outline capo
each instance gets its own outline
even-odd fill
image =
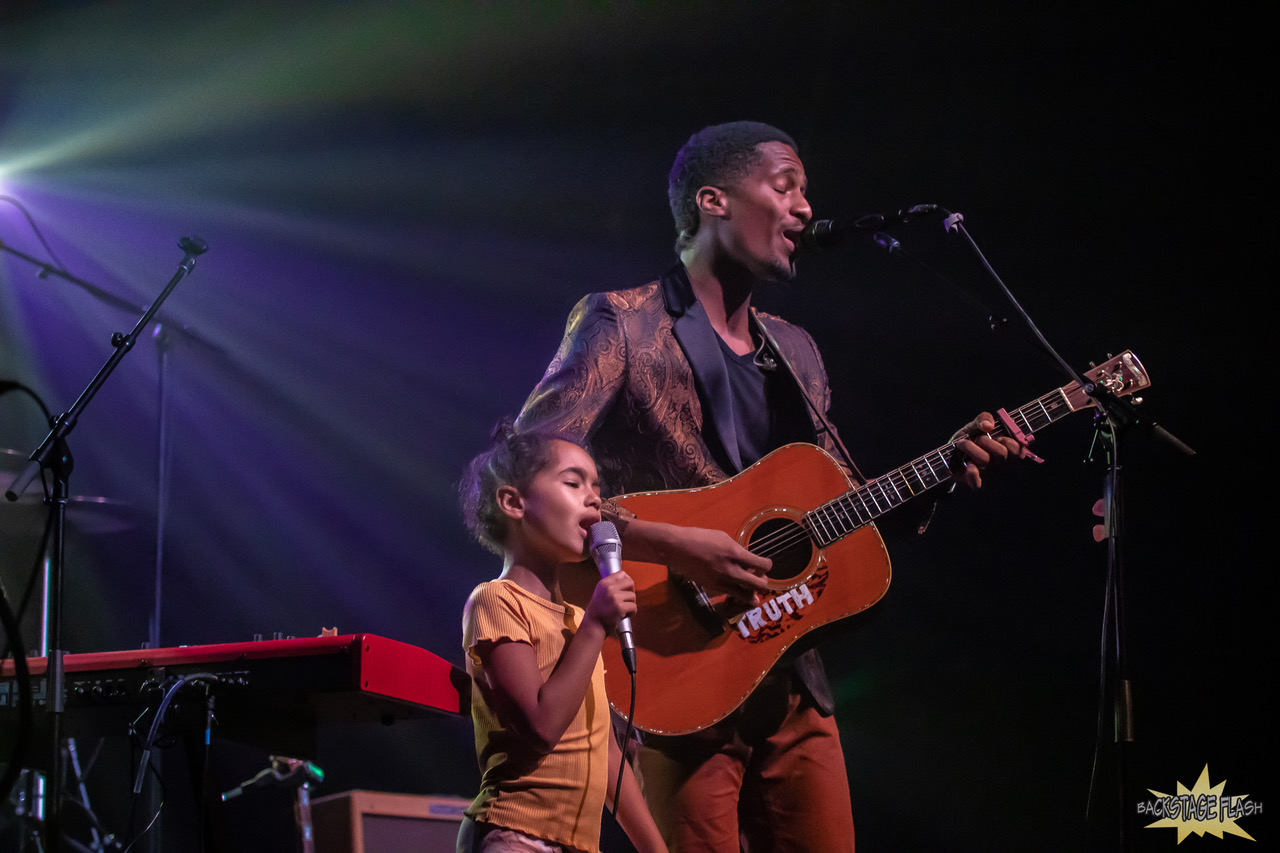
[[[1029,446],[1035,439],[1033,434],[1023,432],[1014,422],[1006,409],[1002,408],[997,411],[996,415],[1004,426],[1012,438],[1024,448],[1026,457],[1037,463],[1044,463],[1043,459],[1029,450]]]

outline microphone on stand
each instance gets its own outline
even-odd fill
[[[326,774],[321,768],[309,761],[273,755],[269,757],[270,766],[262,770],[254,776],[220,795],[224,802],[242,795],[246,789],[261,786],[284,787],[298,787],[323,782]]]
[[[877,242],[891,251],[895,250],[879,240],[879,235],[885,228],[908,223],[940,211],[936,204],[919,204],[887,214],[868,214],[851,221],[816,220],[809,222],[799,234],[797,242],[798,246],[805,249],[829,249],[842,245],[846,236],[852,232],[870,232],[877,237]]]
[[[590,527],[590,553],[600,572],[602,578],[621,571],[621,541],[615,525],[607,521],[600,521]],[[624,661],[629,671],[634,675],[636,671],[636,655],[630,617],[625,617],[619,621],[617,628]]]

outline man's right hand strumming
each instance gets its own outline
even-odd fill
[[[772,565],[771,560],[752,553],[723,531],[633,519],[627,523],[623,537],[627,559],[664,564],[672,571],[694,582],[711,594],[724,593],[743,603],[751,602],[756,594],[768,592],[765,575]]]

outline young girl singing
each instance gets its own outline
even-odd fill
[[[600,579],[585,610],[562,599],[559,572],[588,558],[590,526],[599,521],[601,501],[595,463],[581,446],[548,435],[516,433],[508,420],[495,429],[495,444],[471,462],[460,488],[466,525],[482,544],[505,559],[500,577],[476,587],[463,609],[463,639],[467,669],[473,680],[472,709],[482,790],[469,808],[459,838],[459,853],[599,851],[602,811],[623,761],[611,728],[600,648],[607,633],[636,608],[633,581],[623,572]],[[627,766],[615,814],[640,853],[666,849]]]

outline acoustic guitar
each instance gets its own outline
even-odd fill
[[[767,578],[770,592],[758,607],[743,609],[722,596],[711,596],[661,565],[623,560],[623,568],[635,581],[638,611],[632,618],[638,665],[634,725],[641,730],[664,735],[691,733],[715,724],[739,706],[769,670],[799,639],[819,628],[867,609],[885,594],[891,578],[890,560],[874,520],[888,511],[952,479],[951,462],[961,451],[952,442],[882,476],[855,487],[828,453],[810,444],[791,444],[775,450],[744,471],[722,483],[688,490],[636,493],[614,499],[642,519],[725,531],[754,553],[773,560]],[[1033,437],[1035,431],[1073,412],[1095,405],[1080,384],[1071,382],[1010,413],[1002,409],[993,436]],[[1117,397],[1131,394],[1151,384],[1137,356],[1127,351],[1085,374],[1086,378]],[[611,706],[625,718],[630,707],[631,683],[615,636],[605,643],[606,689]],[[562,580],[569,600],[586,602],[597,578],[587,569]]]

